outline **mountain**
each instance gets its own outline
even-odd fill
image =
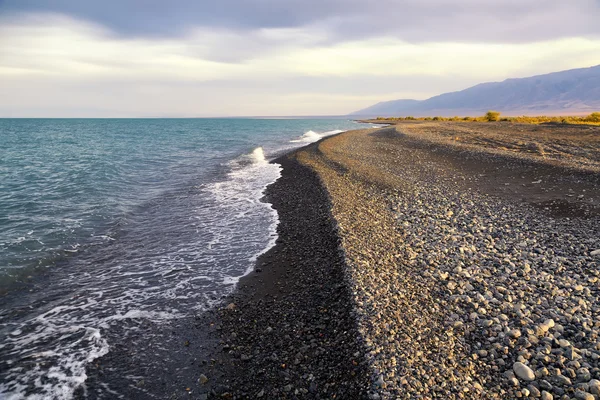
[[[478,115],[493,109],[507,115],[538,114],[560,114],[589,113],[600,110],[600,65],[593,67],[569,70],[525,78],[509,79],[502,82],[483,83],[461,91],[442,94],[422,101],[404,99],[383,102],[349,114],[356,116],[431,116]]]

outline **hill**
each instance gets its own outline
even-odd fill
[[[537,114],[584,114],[600,110],[600,65],[593,67],[569,70],[525,78],[509,79],[502,82],[483,83],[461,91],[442,94],[422,101],[405,99],[382,102],[367,108],[351,113],[355,116],[399,116],[404,115],[427,116],[479,115],[491,109],[499,111],[506,115]]]

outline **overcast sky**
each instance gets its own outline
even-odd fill
[[[336,115],[349,113],[381,101],[403,98],[424,99],[443,92],[459,90],[484,81],[496,81],[600,64],[600,0],[209,0],[0,0],[0,117],[112,117],[183,117],[261,115]]]

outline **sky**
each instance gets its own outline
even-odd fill
[[[382,101],[405,98],[424,99],[441,93],[460,90],[485,81],[496,81],[600,64],[600,0],[253,0],[0,0],[0,117],[177,117],[343,115]]]

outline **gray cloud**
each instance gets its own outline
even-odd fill
[[[437,41],[464,41],[525,42],[575,36],[600,36],[600,0],[457,0],[380,0],[376,2],[365,0],[243,0],[196,1],[192,0],[167,1],[161,0],[108,0],[91,2],[78,0],[0,0],[0,14],[27,12],[56,12],[92,21],[105,26],[120,35],[141,37],[174,37],[183,35],[195,27],[207,27],[245,32],[262,28],[291,28],[312,25],[326,27],[327,41],[338,42],[350,39],[389,36],[412,42]]]

